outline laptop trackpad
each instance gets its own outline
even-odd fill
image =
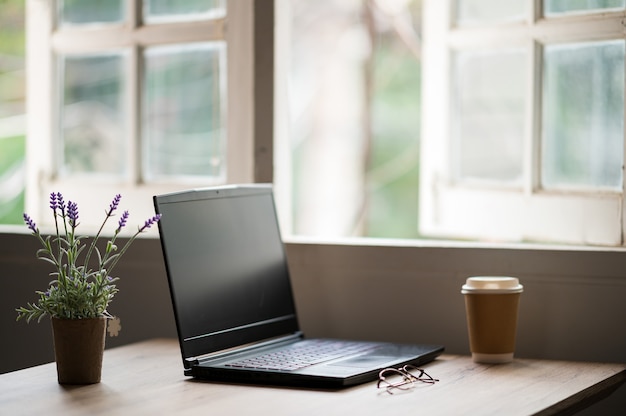
[[[375,368],[382,367],[391,362],[397,361],[397,357],[381,355],[370,355],[367,354],[359,356],[350,358],[329,364],[329,365],[334,366],[338,366],[358,368]]]

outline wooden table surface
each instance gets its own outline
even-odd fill
[[[445,355],[425,366],[429,374],[441,381],[433,385],[421,384],[412,390],[391,395],[376,388],[375,382],[337,391],[325,391],[293,388],[235,385],[196,381],[184,376],[177,341],[161,338],[105,351],[102,380],[99,384],[83,386],[60,386],[56,380],[56,369],[53,363],[0,375],[0,415],[167,415],[174,414],[257,415],[383,415],[407,413],[432,416],[461,414],[488,415],[570,414],[572,410],[609,393],[626,380],[626,365],[521,359],[502,365],[483,365],[473,363],[469,357]]]

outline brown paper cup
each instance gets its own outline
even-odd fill
[[[519,301],[523,288],[519,283],[518,279],[509,277],[473,277],[468,279],[462,291],[465,296],[466,313],[471,354],[474,361],[484,363],[505,363],[513,360],[515,347]]]

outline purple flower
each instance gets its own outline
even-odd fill
[[[120,231],[126,224],[127,220],[129,216],[129,213],[126,209],[122,215],[118,223],[118,227],[115,232],[116,234],[120,232]]]
[[[109,207],[109,211],[107,212],[107,216],[109,216],[117,209],[121,199],[121,194],[117,194],[112,201]]]
[[[24,220],[27,225],[29,229],[35,233],[39,232],[38,231],[35,223],[28,214],[24,213],[23,216]]]
[[[50,208],[52,209],[54,214],[56,214],[57,204],[56,194],[53,191],[50,195]]]
[[[145,221],[144,225],[139,229],[139,232],[141,232],[149,228],[155,223],[159,221],[162,215],[163,214],[158,214]]]
[[[59,192],[57,192],[56,197],[57,202],[56,204],[56,208],[57,208],[61,211],[61,215],[64,216],[65,214],[65,203],[63,197],[63,195]]]
[[[69,201],[67,206],[68,212],[68,216],[70,220],[70,226],[74,228],[76,227],[78,218],[79,217],[78,208],[77,204],[75,202]]]

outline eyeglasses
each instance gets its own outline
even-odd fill
[[[389,394],[393,394],[393,389],[405,390],[409,390],[415,386],[416,382],[420,382],[429,384],[433,384],[439,380],[432,377],[424,371],[424,370],[411,365],[406,365],[400,368],[385,368],[379,372],[379,379],[377,384],[377,388],[385,388]]]

